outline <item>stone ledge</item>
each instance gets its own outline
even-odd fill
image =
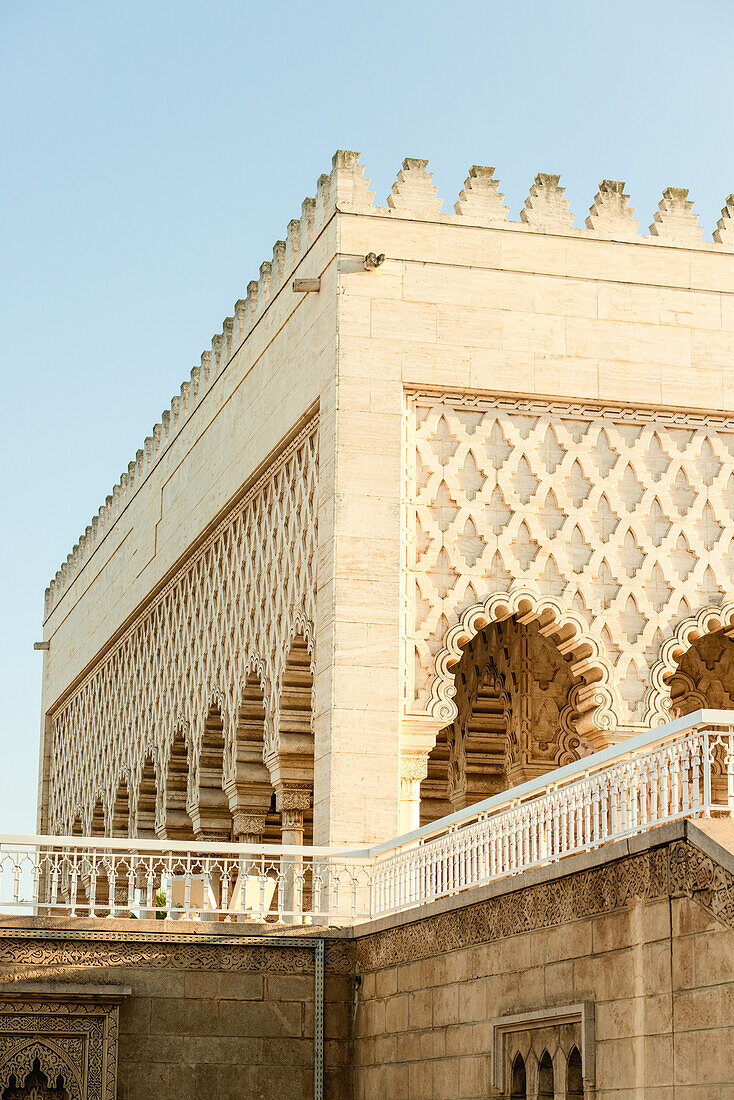
[[[117,1001],[132,994],[132,988],[128,986],[120,986],[108,984],[90,984],[55,982],[37,982],[18,979],[17,981],[0,983],[0,997],[17,997],[40,996],[58,999],[82,999],[86,1001]]]

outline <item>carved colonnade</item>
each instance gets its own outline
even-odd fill
[[[314,417],[282,450],[171,579],[151,599],[121,637],[52,713],[47,831],[196,839],[280,839],[282,813],[287,814],[287,834],[308,836],[312,828],[314,631],[316,591],[318,480],[318,417]]]

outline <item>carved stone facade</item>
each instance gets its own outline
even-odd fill
[[[406,159],[384,207],[376,206],[357,154],[341,151],[248,290],[51,583],[46,600],[41,807],[41,829],[278,840],[303,838],[336,845],[370,843],[569,758],[623,739],[700,702],[734,698],[729,658],[686,654],[704,636],[734,629],[734,245],[731,203],[707,243],[686,191],[668,187],[644,236],[620,181],[603,180],[583,227],[576,227],[557,174],[538,173],[518,222],[512,222],[493,168],[473,165],[452,213],[445,213],[425,160]],[[293,289],[317,273],[318,293]],[[306,790],[308,808],[288,805]]]
[[[636,1099],[667,1091],[691,1100],[708,1092],[723,1095],[734,1080],[730,1041],[734,1018],[727,996],[734,980],[730,959],[733,940],[731,830],[727,841],[728,853],[703,852],[701,837],[687,838],[648,838],[648,849],[629,856],[618,850],[610,861],[563,874],[563,864],[543,872],[543,881],[524,885],[520,878],[508,881],[484,900],[462,905],[458,898],[425,919],[405,914],[386,929],[357,931],[357,971],[361,978],[355,1023],[355,1100],[376,1100],[381,1095],[453,1098],[501,1097],[510,1100],[566,1096],[570,1100],[611,1100],[622,1093]]]
[[[311,1093],[314,1077],[314,1021],[317,989],[315,954],[321,943],[313,937],[213,935],[168,930],[137,931],[130,921],[122,931],[101,919],[80,930],[70,922],[53,930],[32,919],[19,926],[0,927],[0,1095],[6,1100],[169,1100],[183,1096],[216,1096],[228,1100],[247,1095],[299,1100]],[[348,940],[330,937],[324,942],[322,984],[328,1040],[323,1053],[325,1096],[350,1095],[348,1056],[354,950]]]
[[[679,822],[636,839],[633,853],[626,842],[439,902],[427,913],[406,912],[370,925],[325,932],[325,1098],[370,1100],[389,1095],[418,1100],[428,1095],[445,1100],[513,1097],[512,1072],[522,1061],[528,1097],[535,1097],[552,1070],[556,1093],[574,1100],[612,1100],[622,1091],[635,1100],[649,1096],[654,1084],[692,1100],[706,1089],[724,1095],[734,1082],[731,1031],[734,1026],[734,863],[731,822],[715,821],[701,825]],[[59,1100],[59,1075],[67,1096],[109,1097],[117,1042],[118,1100],[144,1100],[153,1093],[162,1100],[199,1093],[231,1100],[246,1093],[295,1100],[310,1095],[314,1051],[315,949],[324,930],[259,935],[221,924],[218,934],[193,925],[173,932],[169,923],[97,920],[79,928],[74,921],[6,920],[0,931],[0,1064],[0,1083],[6,1100],[26,1099],[25,1082]],[[125,982],[114,993],[99,982]]]
[[[702,675],[692,651],[666,665],[673,635],[702,607],[708,619],[692,637],[730,622],[731,575],[734,557],[734,418],[618,408],[429,393],[408,396],[408,568],[406,572],[406,708],[455,719],[438,741],[434,759],[449,745],[448,800],[459,807],[473,771],[483,776],[472,802],[635,730],[667,720],[673,711],[731,705],[734,680],[729,638],[710,643],[722,657],[714,674]],[[481,747],[466,727],[484,724],[504,740]],[[532,728],[538,768],[528,768],[528,748],[519,747]],[[429,797],[437,798],[438,770],[430,765]],[[509,714],[526,732],[514,730]],[[507,762],[497,767],[497,751]]]
[[[647,724],[657,717],[644,700],[651,673],[675,627],[701,607],[721,606],[732,595],[730,578],[734,561],[734,418],[507,400],[483,396],[417,395],[410,402],[414,492],[409,522],[416,534],[407,593],[415,659],[408,664],[409,696],[438,714],[452,697],[452,665],[457,641],[471,629],[471,619],[482,608],[494,616],[515,610],[507,596],[524,587],[529,616],[545,620],[544,634],[565,639],[561,619],[570,614],[575,631],[564,651],[584,653],[586,667],[578,678],[598,688],[580,702],[593,727],[613,729]]]

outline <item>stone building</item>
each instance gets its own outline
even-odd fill
[[[205,352],[57,573],[46,594],[38,833],[64,837],[111,837],[194,846],[200,842],[369,849],[456,812],[532,783],[603,750],[615,761],[674,717],[734,708],[734,196],[707,243],[686,191],[668,187],[644,236],[620,182],[602,181],[583,228],[576,227],[557,175],[539,174],[515,223],[491,168],[472,166],[452,213],[445,213],[425,161],[406,159],[384,207],[377,206],[356,153],[341,151]],[[476,878],[366,923],[315,935],[326,955],[327,1095],[366,1097],[714,1097],[734,1096],[731,835],[728,821],[699,822],[697,801],[657,831],[629,826],[559,862],[538,856],[512,866],[515,876]],[[120,1096],[143,1095],[141,1061],[161,1097],[205,1089],[238,1096],[245,1064],[252,1096],[309,1095],[308,1063],[318,970],[313,929],[158,926],[145,920],[98,926],[92,893],[91,916],[53,914],[13,920],[0,959],[1,973],[14,978],[2,1019],[33,1015],[35,1034],[63,1011],[120,1025]],[[0,1079],[4,1096],[29,1095],[34,1072],[69,1095],[91,1096],[86,1080],[32,1046]],[[734,809],[731,744],[719,741],[703,800]],[[106,886],[108,911],[115,913],[115,882]]]

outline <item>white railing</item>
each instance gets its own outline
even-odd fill
[[[368,849],[230,845],[116,838],[0,837],[0,908],[7,912],[73,916],[121,916],[323,924],[351,924],[410,908],[585,851],[679,818],[734,814],[734,711],[704,711],[689,715],[500,794],[407,835]]]

